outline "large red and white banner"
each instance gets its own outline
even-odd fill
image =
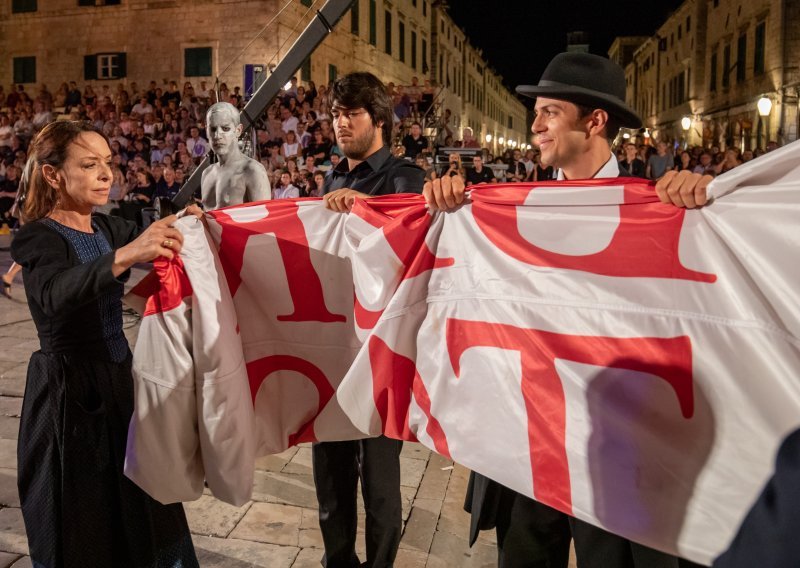
[[[399,195],[359,201],[349,215],[330,212],[316,200],[277,200],[211,212],[207,232],[195,218],[179,222],[187,240],[179,261],[157,263],[158,280],[139,286],[150,294],[135,352],[137,404],[129,438],[127,474],[161,502],[198,498],[205,478],[217,496],[235,504],[250,498],[254,456],[281,451],[298,442],[347,439],[382,434],[420,443],[515,490],[630,539],[704,563],[724,550],[772,471],[774,456],[784,435],[800,426],[800,226],[800,144],[795,143],[714,180],[709,207],[688,211],[659,203],[652,187],[638,178],[486,186],[472,192],[470,203],[453,212],[430,214],[420,196]]]

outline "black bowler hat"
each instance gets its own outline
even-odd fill
[[[603,109],[620,122],[622,127],[637,128],[642,127],[642,122],[636,112],[625,103],[626,82],[624,71],[619,65],[604,57],[586,53],[575,53],[568,52],[557,54],[548,65],[537,85],[520,85],[515,89],[518,93],[535,98],[539,96],[572,102],[578,104]]]

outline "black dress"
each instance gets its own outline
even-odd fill
[[[48,219],[25,224],[12,244],[12,256],[22,267],[28,303],[39,335],[41,350],[33,354],[29,364],[18,443],[18,487],[33,566],[59,567],[198,567],[182,505],[163,505],[153,500],[123,474],[128,424],[134,407],[130,351],[122,330],[121,300],[126,273],[117,279],[112,273],[113,251],[136,237],[136,226],[117,217],[93,216],[93,233],[80,232]]]

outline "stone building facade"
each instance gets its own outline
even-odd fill
[[[324,0],[181,0],[12,0],[0,3],[0,79],[4,85],[19,83],[33,87],[44,82],[52,92],[61,82],[74,80],[80,85],[109,85],[113,91],[118,83],[146,86],[152,79],[160,85],[169,80],[190,81],[197,87],[204,80],[210,88],[217,77],[230,88],[241,86],[244,93],[252,90],[260,79],[257,73],[277,64]],[[454,127],[470,125],[483,142],[487,134],[520,141],[528,139],[524,105],[510,92],[449,16],[447,5],[439,0],[355,0],[353,6],[297,72],[302,84],[312,80],[318,85],[328,84],[338,76],[356,70],[370,70],[387,83],[409,84],[414,76],[442,86],[441,101],[453,114]]]
[[[793,0],[686,0],[668,18],[653,36],[643,41],[626,68],[628,102],[642,115],[647,131],[656,139],[724,148],[733,145],[745,149],[764,148],[770,139],[782,144],[798,139],[798,90],[800,86],[800,2]],[[608,56],[617,55],[612,48]]]

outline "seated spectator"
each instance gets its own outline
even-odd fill
[[[280,153],[286,161],[296,159],[301,153],[301,148],[296,136],[295,130],[291,130],[286,133],[286,141],[282,144]]]
[[[411,115],[411,105],[409,97],[404,91],[403,86],[397,86],[394,95],[394,115],[401,121]]]
[[[462,143],[464,148],[480,148],[480,145],[478,141],[474,136],[472,128],[466,127],[462,131]]]
[[[207,140],[200,136],[200,130],[197,126],[190,127],[190,136],[186,142],[186,147],[189,154],[192,158],[201,159],[209,152],[209,145]],[[177,85],[175,85],[175,86],[177,90]]]
[[[682,171],[684,170],[693,171],[695,165],[693,162],[691,155],[688,151],[682,151],[679,158],[679,162],[674,168],[675,171]]]
[[[417,166],[425,171],[425,181],[431,181],[438,178],[434,168],[430,164],[427,158],[421,154],[416,157],[414,161]]]
[[[442,177],[453,176],[459,175],[466,180],[466,175],[464,169],[462,165],[461,158],[460,154],[453,152],[448,155],[448,161],[449,165],[447,169],[442,173]]]
[[[304,160],[300,168],[300,171],[307,171],[312,173],[316,170],[315,159],[313,155],[307,155]]]
[[[410,133],[403,138],[402,143],[406,157],[413,160],[421,153],[429,149],[429,144],[428,139],[422,135],[422,128],[420,122],[413,122],[410,129]]]
[[[312,183],[307,190],[307,195],[310,197],[321,197],[324,185],[325,178],[325,174],[320,170],[316,170],[313,175]]]
[[[168,107],[170,102],[173,101],[177,107],[180,103],[182,99],[181,94],[178,89],[177,82],[173,80],[168,83],[168,90],[159,97],[161,101],[163,106]]]
[[[650,157],[647,163],[646,173],[648,178],[654,180],[660,179],[666,172],[671,170],[675,167],[674,158],[668,151],[668,148],[666,142],[659,142],[656,147],[657,153],[651,156]]]
[[[79,90],[75,81],[70,81],[65,103],[64,102],[67,112],[71,108],[82,104],[82,96],[80,90]]]
[[[82,104],[85,106],[90,106],[94,107],[97,97],[91,85],[87,85],[84,89],[82,100]]]
[[[36,129],[34,124],[26,110],[21,110],[18,115],[18,119],[14,124],[13,131],[14,135],[18,138],[25,144],[31,139]]]
[[[297,128],[298,118],[292,114],[289,106],[284,104],[280,106],[281,128],[284,134],[287,134],[291,131],[296,132]]]
[[[292,174],[285,170],[281,173],[279,182],[273,190],[272,194],[272,198],[275,199],[296,198],[300,197],[300,192],[298,188],[292,184]]]
[[[308,147],[309,143],[313,140],[313,136],[307,131],[306,126],[307,123],[303,120],[298,121],[296,136],[301,148],[304,149]]]
[[[16,198],[19,182],[19,170],[13,163],[5,167],[4,179],[0,183],[0,225],[5,224],[9,229],[13,227],[15,223],[15,219],[10,214]]]
[[[497,181],[492,170],[488,167],[484,167],[482,155],[476,155],[472,157],[473,168],[466,171],[466,186],[468,187],[474,185],[493,183],[497,183]]]
[[[267,170],[276,171],[283,170],[286,166],[286,161],[280,154],[280,144],[274,140],[267,143],[268,154],[267,159],[270,166]]]
[[[638,152],[635,144],[629,142],[624,145],[623,149],[625,155],[624,159],[620,161],[620,165],[627,170],[630,175],[636,177],[646,178],[646,165],[638,156]]]
[[[9,116],[6,114],[0,114],[0,148],[7,147],[11,148],[11,141],[15,134],[15,129],[11,126]]]
[[[743,163],[739,157],[738,148],[728,148],[725,153],[725,157],[721,167],[721,174],[732,169]]]
[[[320,131],[321,130],[323,137],[331,141],[332,144],[335,144],[335,133],[332,127],[331,119],[318,119],[319,127]]]
[[[306,157],[310,156],[314,158],[314,162],[316,166],[322,165],[330,161],[330,158],[333,145],[329,139],[325,137],[321,129],[319,129],[314,132],[314,137],[313,142],[310,142],[304,153]]]
[[[156,183],[155,197],[171,199],[172,201],[180,190],[181,186],[176,180],[175,171],[172,167],[165,167],[163,170],[163,177],[160,181]]]
[[[37,100],[37,101],[33,103],[33,118],[31,119],[34,131],[38,132],[54,120],[53,114],[50,111],[42,102]],[[100,119],[100,128],[102,129],[103,126],[102,119]]]
[[[132,107],[131,112],[136,114],[141,117],[149,113],[153,113],[153,107],[148,101],[147,96],[142,96],[139,101]]]
[[[56,92],[54,96],[53,105],[54,108],[60,108],[65,107],[69,88],[66,82],[62,82]],[[2,102],[0,99],[0,106],[2,106]]]

